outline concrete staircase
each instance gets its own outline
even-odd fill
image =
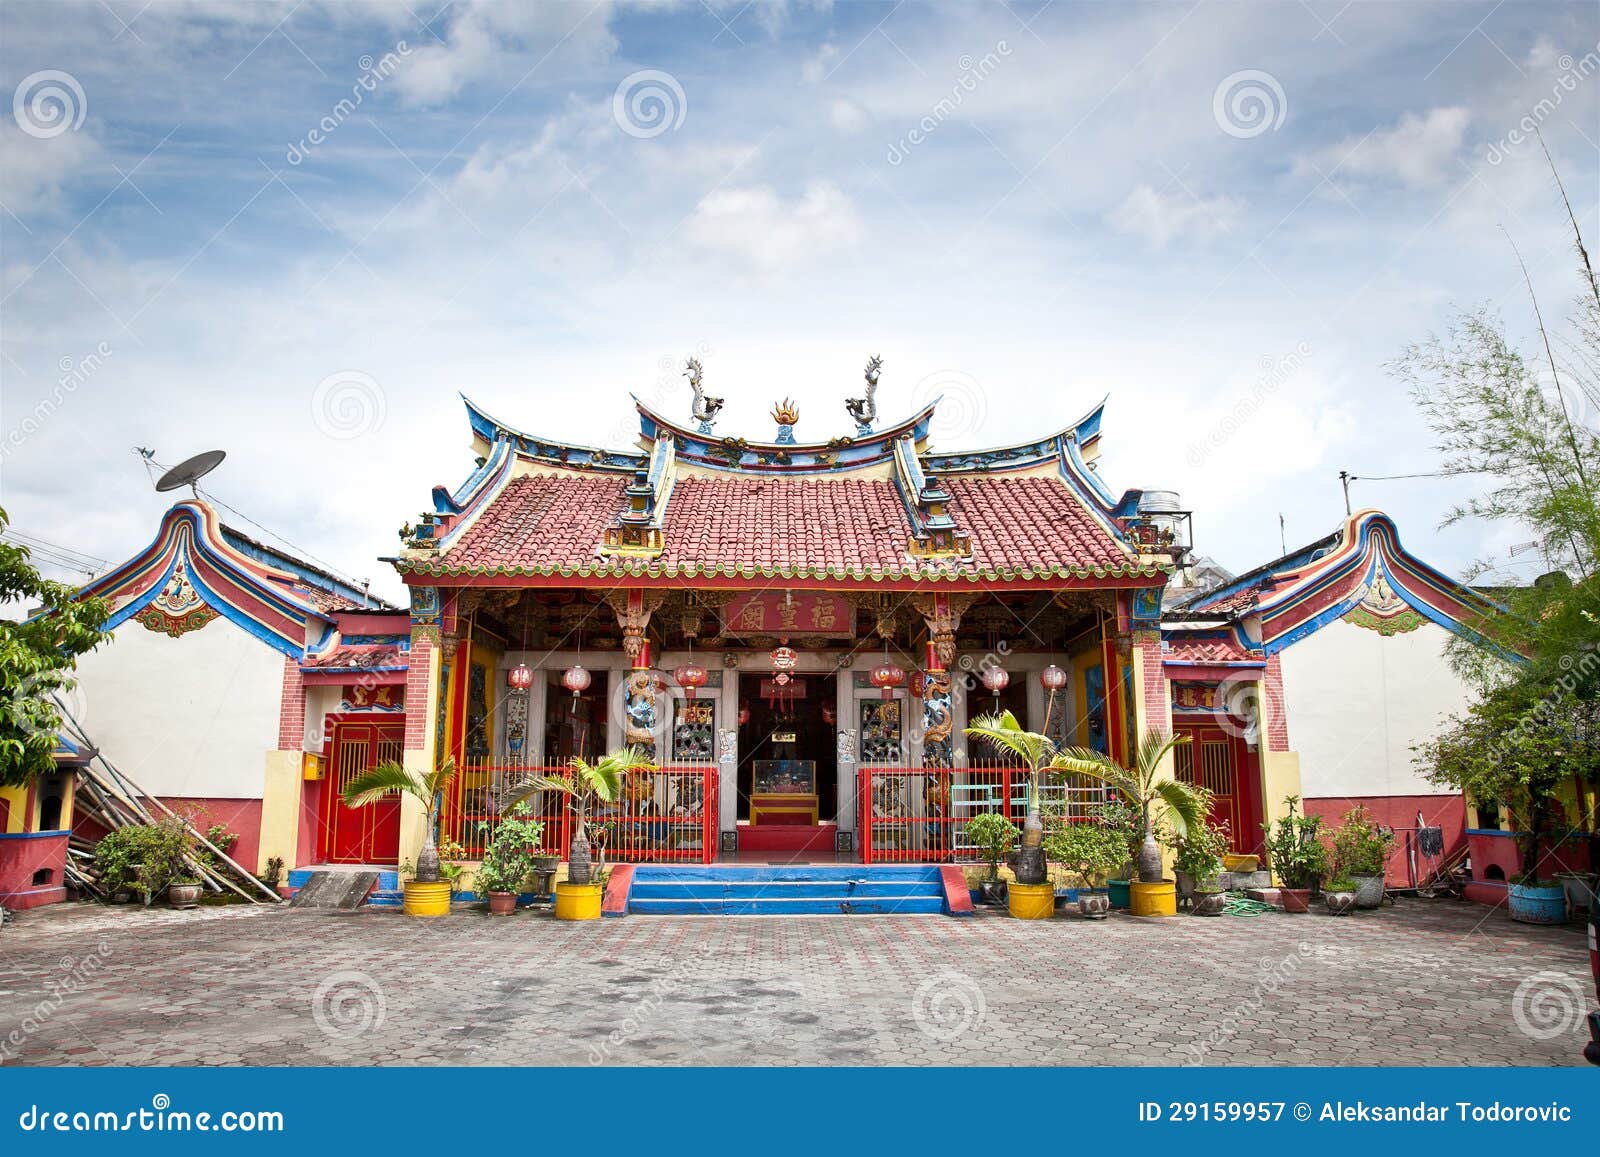
[[[639,865],[634,871],[626,909],[631,914],[776,915],[950,914],[945,882],[938,866],[703,866]]]

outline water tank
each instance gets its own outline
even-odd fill
[[[1177,492],[1169,490],[1144,490],[1141,495],[1138,505],[1139,513],[1146,514],[1168,513],[1182,510],[1181,499]]]

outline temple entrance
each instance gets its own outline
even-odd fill
[[[836,675],[805,673],[794,676],[786,686],[779,686],[771,675],[742,674],[739,678],[737,820],[757,826],[811,826],[835,821],[837,810],[836,721]]]
[[[328,863],[395,864],[399,857],[400,800],[394,797],[354,809],[346,807],[341,796],[350,780],[385,761],[399,761],[403,756],[404,723],[347,723],[341,722],[334,725],[330,750],[331,764],[325,790],[323,859]]]

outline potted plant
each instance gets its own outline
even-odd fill
[[[981,851],[988,865],[988,877],[980,886],[983,902],[997,907],[1007,902],[1006,884],[999,878],[999,864],[1013,849],[1021,833],[1014,823],[999,813],[985,813],[975,817],[964,826],[965,838]]]
[[[615,803],[629,774],[635,771],[654,771],[655,763],[639,748],[630,746],[591,762],[576,756],[570,760],[567,774],[559,776],[532,775],[516,787],[506,802],[508,811],[546,790],[564,795],[573,809],[575,821],[569,850],[567,879],[556,884],[555,916],[559,919],[575,920],[600,918],[605,878],[603,863],[596,869],[593,848],[586,824],[593,802]]]
[[[1332,916],[1346,915],[1359,905],[1358,886],[1350,877],[1337,876],[1323,888],[1323,899],[1328,914]]]
[[[455,760],[447,758],[431,771],[413,770],[396,761],[386,761],[355,777],[346,786],[342,796],[347,807],[358,808],[394,795],[408,795],[422,803],[425,810],[424,845],[417,859],[414,878],[404,881],[404,911],[411,916],[433,917],[449,915],[452,885],[443,878],[436,834],[442,796],[456,776]]]
[[[155,824],[127,826],[108,833],[95,847],[95,868],[103,888],[115,898],[122,893],[138,894],[146,907],[165,891],[173,907],[192,908],[198,899],[200,883],[190,862],[190,844],[187,826],[180,819],[169,817]]]
[[[1131,904],[1131,882],[1136,872],[1135,863],[1144,835],[1141,818],[1137,810],[1118,799],[1103,805],[1101,812],[1102,822],[1118,834],[1123,852],[1123,857],[1106,883],[1111,906],[1118,910],[1128,910]]]
[[[1320,838],[1322,818],[1299,813],[1300,797],[1290,796],[1285,799],[1285,816],[1275,825],[1269,821],[1263,824],[1270,867],[1278,875],[1280,886],[1279,894],[1285,912],[1302,913],[1309,911],[1311,891],[1328,870],[1328,853]]]
[[[1054,885],[1049,881],[1044,846],[1044,830],[1039,792],[1041,775],[1055,768],[1060,757],[1060,749],[1048,735],[1024,730],[1010,710],[978,717],[964,730],[968,736],[983,739],[1018,757],[1027,769],[1027,804],[1014,871],[1015,881],[1007,887],[1008,912],[1016,918],[1039,919],[1052,917],[1054,910]]]
[[[1384,895],[1386,863],[1395,843],[1393,832],[1378,827],[1365,805],[1359,805],[1344,815],[1340,824],[1332,834],[1332,871],[1335,876],[1354,884],[1356,895],[1356,906],[1366,909],[1375,909],[1381,905]]]
[[[1045,838],[1045,851],[1049,860],[1061,865],[1078,878],[1079,884],[1077,899],[1079,916],[1089,919],[1104,919],[1111,909],[1111,899],[1103,884],[1109,874],[1126,862],[1126,843],[1123,833],[1103,822],[1068,822]]]
[[[1188,742],[1188,736],[1168,735],[1153,727],[1141,737],[1132,767],[1124,767],[1100,752],[1082,748],[1069,749],[1058,755],[1054,767],[1100,780],[1138,812],[1140,839],[1136,861],[1139,879],[1130,886],[1130,909],[1135,915],[1176,916],[1176,884],[1166,881],[1158,832],[1170,832],[1173,839],[1182,840],[1206,819],[1205,801],[1196,786],[1166,777],[1164,764],[1175,747]]]
[[[534,819],[525,802],[503,812],[488,845],[474,879],[474,889],[487,895],[489,911],[497,916],[515,912],[517,898],[534,867],[534,861],[543,835],[543,824]],[[479,828],[486,831],[488,825],[485,821]]]
[[[1220,916],[1226,907],[1226,893],[1220,886],[1219,877],[1229,845],[1228,824],[1204,822],[1190,828],[1187,835],[1176,843],[1175,871],[1181,877],[1187,877],[1191,882],[1190,897],[1192,914],[1200,916]]]

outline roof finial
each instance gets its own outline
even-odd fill
[[[699,434],[710,435],[717,415],[724,404],[724,398],[705,395],[702,389],[703,366],[699,358],[689,356],[686,360],[684,374],[692,388],[694,397],[691,407],[691,416],[699,422]]]
[[[799,419],[799,409],[789,397],[775,404],[770,416],[779,424],[777,443],[786,445],[795,443],[793,428]]]
[[[878,415],[874,398],[881,370],[883,359],[878,355],[871,355],[868,360],[864,375],[867,383],[865,398],[848,398],[845,403],[848,412],[857,425],[857,435],[870,434],[872,425]]]

